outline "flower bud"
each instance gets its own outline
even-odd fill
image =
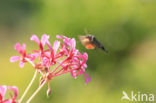
[[[51,94],[51,89],[49,87],[47,91],[47,96],[49,97]]]

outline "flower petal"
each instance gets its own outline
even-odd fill
[[[14,47],[16,51],[17,50],[19,53],[21,51],[21,47],[20,43],[16,43]]]
[[[23,52],[26,48],[26,44],[24,42],[22,46],[22,50]]]
[[[18,88],[15,86],[8,86],[8,89],[12,90],[14,93],[14,97],[17,97],[18,95]]]
[[[85,84],[89,84],[87,83],[91,81],[91,77],[86,74],[88,73],[84,72],[83,71],[83,75],[85,79]]]
[[[33,41],[35,41],[39,46],[40,42],[37,36],[35,35],[31,35],[33,36],[29,39]]]
[[[57,51],[60,45],[60,43],[57,39],[54,43],[53,47],[54,53],[54,55]]]
[[[76,79],[77,78],[76,71],[77,70],[75,70],[71,71],[72,78],[73,77]]]
[[[5,86],[0,86],[0,95],[2,96],[2,100],[3,99],[7,89],[7,86],[3,85]]]
[[[3,103],[12,103],[12,100],[7,100]]]
[[[47,41],[48,41],[49,37],[48,35],[44,34],[43,36],[42,34],[41,42],[43,46],[44,46]]]
[[[20,68],[23,68],[24,66],[24,61],[23,63],[21,60],[19,64]]]
[[[10,58],[10,62],[15,62],[21,59],[20,58],[19,56],[13,56]]]
[[[87,61],[88,59],[88,54],[85,52],[83,55],[83,56]]]
[[[71,49],[75,49],[76,45],[76,42],[74,38],[72,39],[71,40]]]
[[[62,36],[58,35],[56,35],[57,40],[58,39],[62,39]]]
[[[91,81],[91,77],[86,73],[88,83],[89,82]]]
[[[46,44],[49,48],[51,50],[52,49],[51,45],[49,41],[47,41]]]

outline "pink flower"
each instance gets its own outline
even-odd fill
[[[76,42],[74,38],[72,38],[72,39],[62,35],[61,36],[57,35],[56,37],[59,39],[62,39],[64,43],[65,46],[69,46],[71,49],[75,49],[76,45]]]
[[[23,67],[25,62],[27,61],[25,60],[26,54],[26,49],[25,51],[26,45],[25,44],[21,45],[19,44],[21,43],[16,43],[14,47],[16,51],[19,51],[17,52],[21,54],[21,56],[13,56],[10,58],[10,62],[14,62],[20,60],[19,66],[22,68]]]
[[[48,40],[49,38],[49,36],[45,34],[43,36],[42,34],[41,41],[39,39],[36,35],[31,35],[33,36],[29,39],[36,42],[39,46],[40,51],[43,52],[43,49],[46,43],[50,48],[50,44]]]
[[[60,44],[60,43],[57,39],[54,43],[53,47],[49,46],[51,45],[48,46],[50,50],[49,52],[45,52],[45,58],[43,59],[44,65],[46,61],[48,63],[49,61],[49,66],[51,66],[55,64],[56,64],[56,59],[59,57],[56,57],[56,54],[59,48]]]
[[[42,60],[43,59],[45,55],[48,50],[45,50],[44,52],[44,47],[46,43],[48,47],[51,48],[50,42],[48,40],[50,36],[49,36],[45,34],[43,34],[41,38],[41,42],[39,39],[36,35],[31,35],[33,36],[29,39],[36,42],[39,46],[39,50],[34,50],[35,54],[35,55],[39,57],[39,60]]]
[[[56,58],[57,60],[56,55],[58,48],[59,50],[60,43],[57,39],[54,43],[53,47],[50,54],[50,64],[53,65],[56,63]]]
[[[14,95],[11,100],[11,103],[16,103],[16,99],[18,95],[18,88],[15,86],[8,86],[8,89],[12,90],[14,93]]]
[[[75,78],[80,75],[83,75],[85,79],[85,84],[86,84],[92,79],[87,75],[86,71],[87,65],[86,63],[88,59],[88,57],[87,53],[85,53],[81,54],[76,48],[76,42],[74,38],[69,38],[63,35],[59,36],[60,35],[55,36],[59,39],[54,42],[53,46],[52,47],[49,41],[49,36],[45,34],[41,36],[41,42],[39,39],[36,35],[31,35],[33,36],[29,39],[33,41],[34,41],[39,45],[39,49],[37,50],[33,50],[33,53],[27,54],[26,53],[25,47],[26,47],[24,43],[22,46],[18,43],[15,45],[15,49],[22,55],[20,56],[15,56],[11,57],[10,61],[13,62],[20,60],[20,67],[23,67],[24,63],[28,61],[36,68],[43,78],[41,82],[41,85],[44,80],[49,79],[46,81],[50,81],[53,78],[67,73],[71,73],[71,76]],[[45,50],[44,46],[47,45],[48,47],[49,48]]]
[[[9,89],[14,92],[14,96],[12,97],[10,98],[12,99],[6,99],[4,98],[7,88],[7,86],[0,86],[0,103],[17,103],[16,100],[16,99],[18,95],[18,88],[15,86],[8,86],[8,90]]]
[[[6,86],[0,86],[0,103],[3,101],[7,88]]]
[[[71,71],[71,75],[75,78],[77,78],[78,75],[82,75],[82,73],[85,79],[85,84],[87,84],[90,80],[91,82],[91,79],[87,74],[85,71],[86,67],[87,69],[87,64],[86,63],[88,59],[88,57],[87,53],[85,53],[82,55],[79,51],[79,55],[76,56],[75,61],[76,63],[77,61],[77,64],[73,66],[76,68],[78,68],[78,69]],[[78,60],[79,59],[81,60]]]
[[[16,43],[14,47],[15,49],[21,56],[13,56],[10,58],[10,62],[15,62],[19,60],[20,60],[19,66],[22,68],[24,67],[25,62],[27,62],[26,58],[30,60],[31,61],[35,60],[37,56],[35,55],[37,54],[26,54],[26,45],[25,44],[21,45],[19,44],[21,43]]]
[[[57,39],[54,43],[53,48],[54,53],[55,55],[60,45],[60,43]]]
[[[73,77],[75,78],[79,75],[83,75],[85,79],[85,84],[87,84],[91,79],[87,74],[85,71],[86,67],[87,69],[87,65],[86,63],[88,59],[88,57],[87,53],[84,53],[83,55],[74,47],[76,47],[76,43],[75,39],[73,39],[66,37],[62,35],[62,36],[57,35],[58,40],[59,39],[62,39],[64,44],[65,45],[61,44],[60,52],[59,52],[55,55],[62,55],[58,57],[66,56],[66,59],[63,61],[57,61],[57,63],[61,64],[58,66],[53,70],[50,73],[49,77],[52,78],[56,76],[64,74],[70,72]],[[57,71],[57,70],[59,67],[63,67],[61,69]],[[56,71],[58,72],[55,72]]]
[[[72,38],[72,39],[62,35],[60,36],[58,35],[56,36],[58,39],[62,39],[64,43],[64,46],[62,46],[62,50],[64,51],[65,55],[66,55],[70,58],[79,51],[75,48],[76,46],[76,42],[74,38]]]

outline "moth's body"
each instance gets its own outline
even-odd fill
[[[83,36],[79,36],[79,38],[83,46],[85,46],[86,49],[91,49],[100,48],[106,52],[107,52],[103,45],[95,38],[95,36],[88,34],[90,35]]]

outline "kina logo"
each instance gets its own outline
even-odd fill
[[[133,101],[144,102],[142,101],[147,102],[153,102],[155,97],[154,94],[150,93],[146,94],[148,93],[144,93],[138,92],[136,93],[133,91],[130,92],[130,95],[124,91],[122,93],[123,96],[121,97],[121,101],[125,100],[129,101]]]

